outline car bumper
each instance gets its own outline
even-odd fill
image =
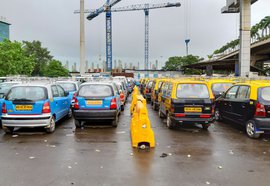
[[[5,114],[7,115],[2,115],[2,126],[7,127],[31,127],[29,128],[36,127],[49,127],[51,118],[52,117],[51,114],[35,115],[11,115]]]
[[[81,120],[85,121],[90,120],[113,120],[115,119],[117,114],[117,110],[74,110],[73,115],[74,113],[74,118],[77,120]]]
[[[210,124],[214,122],[214,117],[208,118],[183,118],[171,117],[171,121],[175,122],[175,124]]]
[[[270,118],[255,118],[254,120],[256,124],[257,131],[258,133],[260,132],[264,133],[262,132],[267,131],[268,134],[270,131]]]

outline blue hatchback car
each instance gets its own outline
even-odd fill
[[[103,120],[107,120],[112,122],[112,127],[117,127],[118,123],[118,118],[121,112],[121,104],[119,92],[115,83],[111,82],[91,82],[87,83],[83,83],[80,87],[77,95],[74,101],[74,108],[73,112],[75,120],[75,126],[79,129],[82,125],[82,121]]]
[[[47,83],[43,84],[26,84],[16,85],[11,88],[7,94],[3,103],[2,108],[2,126],[3,130],[7,133],[12,133],[15,127],[26,127],[30,128],[37,127],[44,127],[48,133],[54,132],[55,128],[55,123],[61,119],[65,117],[72,117],[72,112],[70,106],[70,102],[68,98],[68,93],[64,91],[62,87],[56,84]]]

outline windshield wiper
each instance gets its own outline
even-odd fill
[[[34,101],[29,99],[23,98],[19,98],[21,99],[15,99],[12,101]]]

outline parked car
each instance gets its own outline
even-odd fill
[[[122,90],[123,95],[124,93],[124,103],[125,103],[128,97],[128,90],[124,82],[125,81],[122,81],[117,79],[112,81],[117,85],[121,84]],[[119,90],[118,86],[117,87]]]
[[[121,107],[121,111],[124,111],[125,101],[126,103],[126,97],[124,88],[122,83],[120,82],[115,82],[116,85],[120,94]]]
[[[151,103],[152,107],[154,110],[158,110],[159,108],[158,96],[161,90],[162,84],[167,81],[169,80],[167,79],[154,79],[152,84],[151,91]]]
[[[39,84],[30,83],[32,84],[26,84],[16,85],[11,88],[7,94],[3,103],[2,108],[2,127],[5,133],[12,133],[15,127],[44,127],[48,133],[54,132],[55,128],[55,123],[61,119],[65,117],[71,118],[72,114],[68,98],[68,93],[64,91],[62,87],[56,84],[47,83],[43,84],[39,83]]]
[[[210,85],[215,98],[216,99],[222,95],[224,93],[234,84],[235,84],[235,82],[229,79],[211,79],[207,81]]]
[[[152,88],[153,80],[149,80],[146,85],[144,89],[144,90],[143,94],[146,100],[147,101],[151,101],[151,94]]]
[[[58,84],[66,91],[64,92],[68,92],[69,93],[68,97],[71,103],[71,105],[72,107],[74,103],[72,103],[72,100],[75,100],[73,99],[78,90],[79,86],[79,82],[77,81],[57,81],[57,85]]]
[[[174,80],[166,82],[163,87],[161,94],[161,98],[159,110],[159,117],[167,117],[167,127],[171,129],[182,124],[188,123],[193,124],[202,124],[203,129],[207,129],[214,120],[214,107],[213,102],[214,98],[211,89],[207,83],[202,81],[198,81],[186,80],[183,79],[179,80]]]
[[[215,101],[216,106],[215,109],[215,116],[216,120],[221,121],[223,118],[237,124],[244,126],[247,134],[251,138],[260,138],[261,134],[270,132],[270,83],[263,82],[249,81],[251,82],[235,84],[228,91]]]
[[[120,96],[117,88],[115,83],[109,82],[90,82],[88,83],[83,83],[79,88],[78,93],[74,101],[74,110],[75,126],[79,129],[82,125],[82,121],[103,120],[110,120],[113,127],[117,127],[118,123],[118,119],[121,112],[121,105]]]

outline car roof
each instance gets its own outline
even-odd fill
[[[115,82],[110,81],[112,82],[108,81],[104,82],[105,81],[101,82],[103,81],[99,82],[86,82],[81,84],[81,86],[84,85],[111,85]]]

